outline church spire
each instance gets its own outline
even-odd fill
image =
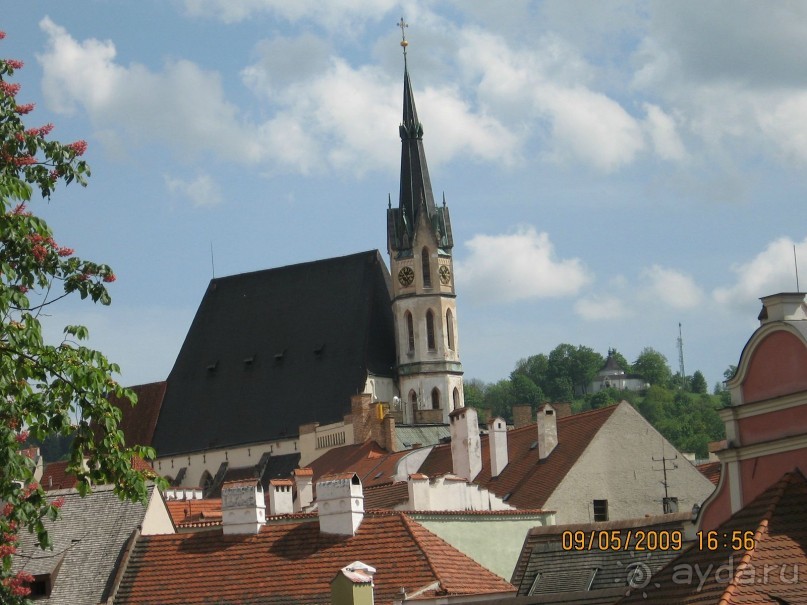
[[[449,250],[453,243],[450,239],[450,225],[446,225],[448,212],[439,211],[435,204],[423,143],[423,127],[418,118],[407,62],[407,42],[404,29],[408,26],[402,18],[398,24],[402,32],[401,45],[403,49],[404,59],[403,113],[399,131],[402,144],[399,205],[397,211],[388,223],[390,248],[403,252],[410,247],[422,213],[425,213],[426,222],[430,225],[440,247]]]

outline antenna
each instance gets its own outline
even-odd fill
[[[214,280],[215,278],[215,270],[214,259],[213,246],[212,239],[210,245],[211,262],[212,276]]]
[[[799,279],[797,259],[796,252],[796,246],[794,243],[793,248],[794,264],[795,268],[796,286],[796,292],[800,292],[799,283]]]
[[[654,469],[654,470],[663,472],[663,479],[662,484],[664,488],[663,511],[665,514],[669,512],[676,512],[671,509],[672,501],[675,500],[677,506],[677,498],[671,499],[668,492],[669,485],[667,476],[667,472],[677,469],[678,465],[674,462],[678,457],[677,453],[672,459],[665,456],[664,451],[664,445],[662,440],[662,456],[659,458],[653,457],[651,458],[653,462],[662,462],[662,469]],[[667,462],[672,462],[672,466],[668,467]]]
[[[677,340],[677,344],[679,356],[679,370],[681,378],[681,390],[684,391],[686,378],[684,364],[683,346],[682,331],[682,326],[679,321],[679,335]]]

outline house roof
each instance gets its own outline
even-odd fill
[[[355,472],[359,477],[364,488],[390,483],[393,479],[396,465],[401,458],[411,452],[407,450],[391,453],[377,445],[374,441],[369,440],[361,444],[341,446],[330,450],[309,464],[313,472],[314,483],[324,475],[345,472]]]
[[[64,498],[58,521],[44,520],[54,546],[51,551],[38,548],[36,535],[24,530],[19,532],[18,554],[13,557],[13,571],[23,570],[35,576],[51,574],[52,592],[45,602],[55,605],[96,605],[106,600],[123,548],[138,526],[142,524],[147,510],[143,504],[120,500],[111,486],[99,486],[83,499],[74,489],[50,491],[47,499]],[[149,498],[155,488],[149,486]]]
[[[697,470],[713,483],[715,485],[717,485],[720,479],[722,463],[718,461],[714,462],[709,462],[697,465],[696,466]]]
[[[574,465],[594,437],[618,406],[611,406],[557,419],[558,444],[546,459],[539,460],[536,423],[508,431],[508,464],[499,476],[492,478],[488,435],[481,435],[481,455],[482,469],[474,481],[500,497],[510,496],[506,499],[507,504],[521,509],[536,509],[543,508],[547,500]],[[452,462],[450,444],[435,446],[420,468],[420,472],[432,477],[452,472]]]
[[[409,496],[407,482],[402,481],[367,488],[363,490],[365,510],[372,510],[393,509],[398,505],[408,502]]]
[[[544,595],[582,591],[609,591],[618,586],[627,587],[629,565],[641,561],[654,574],[680,553],[681,548],[686,548],[683,542],[683,527],[691,518],[691,513],[675,513],[666,515],[618,521],[536,527],[529,531],[511,579],[520,596]],[[637,540],[628,536],[636,534],[637,529],[658,535],[678,530],[680,539],[677,544],[669,544],[667,549],[656,548],[652,551],[641,552],[636,550]],[[575,535],[578,531],[585,538],[595,536],[590,549],[586,543],[583,548],[573,549],[564,548],[564,535]],[[614,548],[613,537],[618,534],[621,542],[619,548]],[[599,535],[604,534],[608,539],[600,550]],[[621,594],[611,595],[610,602],[614,602],[625,594],[624,588]],[[660,546],[657,540],[653,545]]]
[[[394,328],[390,299],[390,277],[379,252],[373,251],[215,279],[210,282],[170,375],[152,443],[160,456],[272,440],[297,434],[299,425],[313,422],[328,423],[340,420],[350,411],[350,396],[364,389],[368,374],[392,377],[395,360]]]
[[[75,487],[76,479],[75,475],[67,473],[66,469],[69,461],[55,461],[47,464],[44,469],[41,482],[42,485],[45,490],[56,490],[67,489]]]
[[[450,427],[446,424],[410,425],[395,425],[395,450],[399,451],[408,449],[415,444],[419,444],[423,446],[431,445],[439,443],[444,438],[450,437]]]
[[[701,549],[696,546],[684,553],[652,578],[652,582],[642,591],[635,591],[620,602],[625,604],[651,602],[722,605],[804,603],[807,592],[799,575],[807,566],[807,525],[804,512],[807,508],[807,481],[802,473],[797,470],[785,475],[753,501],[737,512],[717,530],[718,548],[710,549],[706,543]],[[743,537],[748,532],[753,533],[753,548],[731,549],[731,539],[736,535]],[[698,569],[702,577],[694,573],[688,582],[682,572]],[[724,573],[713,571],[723,567]]]
[[[128,399],[111,396],[110,401],[122,410],[122,417],[118,428],[124,432],[126,446],[138,445],[151,446],[154,434],[167,386],[165,381],[136,385],[129,388],[137,394],[137,404],[133,407]]]
[[[401,587],[411,593],[438,581],[440,595],[508,593],[514,591],[512,586],[401,513],[367,513],[355,536],[351,537],[321,534],[317,520],[265,525],[257,535],[223,535],[220,531],[160,536],[145,536],[138,539],[118,592],[115,605],[194,605],[215,602],[220,605],[251,603],[331,603],[330,581],[339,570],[352,561],[359,560],[377,569],[374,579],[376,604],[389,603],[399,597]],[[423,596],[435,596],[438,592],[430,590]]]

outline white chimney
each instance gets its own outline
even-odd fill
[[[491,464],[491,477],[497,477],[504,469],[508,463],[508,449],[507,426],[505,421],[502,418],[498,417],[489,421],[489,444]]]
[[[354,536],[363,519],[364,511],[362,486],[359,477],[354,472],[322,476],[317,483],[316,489],[317,495],[317,507],[320,525],[320,529],[322,533]]]
[[[479,433],[477,411],[471,407],[463,407],[455,410],[450,413],[451,450],[453,467],[453,474],[471,482],[481,471],[481,443]]]
[[[805,293],[780,293],[760,298],[763,304],[763,308],[759,316],[760,324],[764,324],[771,321],[784,321],[803,320],[807,319],[807,305],[805,305]]]
[[[297,497],[294,503],[294,512],[302,512],[313,503],[313,472],[311,468],[306,467],[293,470],[294,481],[297,493]]]
[[[292,491],[293,483],[290,479],[276,479],[269,482],[269,503],[270,515],[279,515],[290,514],[294,512]]]
[[[407,484],[409,501],[408,506],[409,510],[416,511],[426,511],[430,510],[430,496],[429,479],[427,475],[419,473],[409,474]]]
[[[224,535],[239,534],[259,534],[261,526],[265,524],[265,504],[263,491],[260,484],[257,480],[225,482],[222,488],[222,523]]]
[[[554,449],[558,443],[556,414],[554,408],[548,403],[539,408],[537,415],[538,444],[539,458],[541,460],[545,459]]]

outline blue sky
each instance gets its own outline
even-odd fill
[[[682,323],[687,374],[699,368],[712,386],[734,362],[757,323],[760,296],[796,289],[793,246],[807,284],[807,224],[805,217],[807,146],[807,5],[800,2],[663,2],[489,1],[299,0],[87,0],[79,4],[53,0],[14,2],[4,9],[2,56],[24,60],[19,101],[37,103],[28,126],[54,122],[59,140],[87,139],[93,175],[88,188],[68,187],[34,208],[50,221],[60,243],[91,259],[111,264],[118,275],[109,309],[70,301],[47,318],[53,334],[65,323],[84,323],[91,328],[92,344],[122,365],[122,382],[132,384],[166,378],[211,275],[211,245],[217,277],[377,248],[386,254],[385,213],[388,195],[397,200],[402,76],[399,17],[408,21],[409,63],[435,195],[447,197],[454,229],[460,351],[467,377],[493,381],[507,375],[520,357],[550,351],[561,342],[590,346],[603,354],[613,346],[632,361],[646,345],[661,351],[676,370],[678,325]]]

